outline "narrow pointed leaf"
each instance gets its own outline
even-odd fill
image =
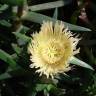
[[[0,8],[0,12],[1,12],[7,9],[8,7],[8,5],[4,4],[5,5],[1,5]]]
[[[55,10],[53,16],[54,19],[58,19],[58,8],[55,8]]]
[[[12,44],[13,50],[18,54],[20,54],[21,50],[19,46],[16,44]]]
[[[90,65],[86,63],[81,60],[80,60],[77,58],[73,56],[72,58],[71,56],[70,63],[80,66],[93,70],[94,70]]]
[[[57,90],[56,86],[52,84],[48,84],[47,87],[48,92],[52,91],[52,90],[56,91]]]
[[[24,2],[24,0],[0,0],[0,3],[8,4],[9,5],[13,5],[11,6],[15,5],[19,5],[19,6],[23,4]]]
[[[0,80],[8,79],[13,77],[12,72],[14,75],[14,72],[18,74],[18,75],[21,75],[19,74],[18,73],[18,69],[22,68],[18,66],[13,69],[10,67],[9,66],[5,73],[0,74]]]
[[[44,90],[47,86],[47,84],[36,84],[36,91],[38,92]]]
[[[15,68],[17,64],[16,63],[11,56],[12,55],[10,55],[4,51],[0,49],[0,59],[4,61],[9,64],[10,67]]]
[[[13,32],[14,35],[19,38],[25,41],[26,42],[30,41],[31,38],[21,33],[19,33]]]
[[[6,72],[6,73],[1,74],[0,76],[0,80],[8,79],[12,77],[9,73]]]
[[[31,39],[31,38],[21,33],[17,32],[13,32],[13,33],[18,39],[18,43],[21,45],[26,43],[30,41]]]
[[[19,33],[25,34],[29,29],[28,27],[27,27],[22,25],[18,28],[19,29],[14,32]]]
[[[38,11],[43,10],[50,9],[58,7],[61,7],[66,5],[72,2],[72,0],[57,0],[59,1],[50,2],[42,4],[35,5],[31,6],[29,6],[29,10],[34,11]]]
[[[58,21],[60,24],[61,21],[59,20],[57,20],[48,16],[44,15],[34,12],[29,12],[21,18],[24,20],[26,20],[38,23],[42,24],[43,21],[50,21],[54,22]],[[71,30],[80,31],[92,31],[90,29],[83,27],[75,25],[68,23],[62,21],[62,23],[64,23],[65,27],[67,27]]]
[[[0,20],[0,25],[7,27],[11,27],[11,24],[5,20]]]

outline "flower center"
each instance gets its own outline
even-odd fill
[[[64,49],[62,45],[59,44],[61,43],[53,40],[52,42],[51,40],[46,44],[45,44],[44,48],[43,48],[41,53],[42,57],[47,63],[52,64],[58,62],[60,59],[61,61],[62,56],[63,58],[64,53]]]

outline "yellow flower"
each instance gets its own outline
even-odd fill
[[[76,36],[76,38],[73,37],[72,32],[69,31],[67,27],[66,29],[63,24],[62,25],[62,21],[60,24],[57,22],[56,22],[53,27],[53,23],[49,21],[45,22],[44,21],[41,27],[41,29],[38,34],[37,32],[33,34],[32,35],[32,39],[28,47],[28,50],[30,54],[31,54],[30,59],[33,63],[29,66],[32,68],[37,68],[36,72],[40,73],[40,75],[45,74],[48,79],[50,75],[53,79],[54,77],[54,75],[68,71],[71,69],[68,62],[69,62],[69,61],[71,57],[72,56],[78,53],[79,52],[76,48],[76,46],[78,42],[80,39],[79,40]]]

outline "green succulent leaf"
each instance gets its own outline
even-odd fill
[[[22,25],[14,32],[19,33],[25,34],[29,29],[28,27],[27,27]]]
[[[17,37],[19,41],[18,40],[19,44],[21,43],[25,43],[24,44],[30,41],[31,39],[31,38],[21,33],[17,32],[13,32],[13,34]]]
[[[54,19],[58,19],[58,8],[55,8],[55,10],[53,16]]]
[[[12,44],[13,50],[18,54],[20,54],[21,50],[21,48],[16,44]]]
[[[5,5],[1,5],[0,8],[0,13],[8,8],[8,5],[4,4]]]
[[[25,20],[26,20],[38,23],[42,24],[43,21],[50,21],[54,22],[58,21],[60,24],[61,21],[59,20],[57,20],[48,16],[44,15],[34,12],[29,12],[23,16],[22,19]],[[83,27],[75,25],[68,23],[67,23],[63,21],[62,22],[62,24],[63,22],[66,28],[67,26],[70,30],[79,31],[92,31],[90,29]]]
[[[0,20],[0,25],[7,27],[11,27],[11,24],[5,20]]]
[[[12,77],[9,73],[6,72],[6,73],[1,74],[0,76],[0,80],[8,79]]]
[[[25,33],[30,29],[27,27],[22,25],[17,29],[19,30],[15,30],[17,31],[12,33],[16,36],[18,44],[20,45],[24,45],[28,42],[30,41],[30,37],[26,36]]]
[[[40,91],[44,90],[47,86],[47,84],[36,84],[36,90],[37,92]]]
[[[73,56],[73,58],[72,56],[69,62],[76,65],[87,68],[93,70],[94,70],[90,65],[86,63],[81,60],[80,60],[77,58]]]
[[[56,86],[51,84],[48,84],[47,87],[48,93],[49,91],[53,91],[57,90]]]
[[[13,77],[14,76],[21,75],[22,73],[22,68],[19,66],[18,66],[13,69],[10,67],[9,66],[5,73],[0,74],[0,80],[8,79]],[[18,73],[21,71],[21,73],[19,75]],[[19,70],[20,70],[20,71],[19,72]]]
[[[72,0],[57,0],[59,1],[50,2],[36,5],[30,6],[29,5],[29,10],[34,11],[38,11],[43,10],[50,9],[58,7],[61,7],[66,5],[72,2]]]
[[[13,59],[11,55],[10,55],[4,51],[0,49],[0,59],[4,61],[9,64],[10,67],[15,68],[17,64],[16,63],[14,59]]]
[[[0,0],[0,3],[2,3],[14,6],[15,5],[22,5],[23,4],[25,0]]]

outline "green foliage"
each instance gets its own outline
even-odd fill
[[[13,50],[19,55],[21,52],[21,48],[16,44],[12,44]]]
[[[29,6],[29,9],[32,11],[38,11],[43,10],[50,9],[58,7],[61,7],[69,4],[73,1],[71,0],[63,0],[65,1],[60,0],[58,1],[50,2],[42,4],[35,5],[31,6]]]
[[[0,0],[0,3],[8,4],[9,5],[13,5],[11,6],[16,5],[20,5],[18,6],[23,5],[24,1],[25,0]]]
[[[78,0],[74,2],[74,0],[53,0],[55,1],[47,0],[48,1],[37,0],[33,2],[32,0],[0,0],[0,96],[95,96],[96,94],[96,49],[96,45],[95,41],[96,37],[96,25],[96,11],[95,0],[90,2],[88,1]],[[78,31],[78,33],[82,39],[78,45],[77,47],[80,47],[80,53],[76,57],[72,57],[68,63],[71,63],[70,66],[73,66],[71,70],[65,74],[59,74],[52,80],[51,78],[47,79],[44,75],[40,77],[38,73],[35,72],[37,68],[30,69],[29,66],[31,64],[30,59],[30,55],[28,52],[27,48],[28,44],[32,38],[31,39],[31,34],[39,30],[40,30],[40,25],[41,25],[43,21],[52,21],[53,23],[57,21],[60,23],[61,22],[67,27],[71,30],[73,31],[74,35],[78,35],[74,33]],[[82,13],[81,11],[83,7],[87,10]],[[86,68],[87,68],[92,70],[86,70]],[[82,18],[84,19],[80,19],[80,15]],[[77,66],[82,66],[80,67]]]
[[[70,61],[70,63],[84,67],[89,69],[94,70],[91,66],[84,62],[80,60],[75,57],[72,57]]]
[[[54,15],[53,13],[53,18],[57,19],[58,17],[58,8],[55,8]]]
[[[11,55],[10,55],[4,51],[0,49],[0,59],[3,60],[11,66],[9,67],[15,68],[16,64],[16,63],[12,57]]]
[[[54,22],[58,21],[60,24],[61,21],[59,20],[57,20],[48,16],[43,15],[35,12],[29,12],[24,16],[21,18],[24,20],[33,21],[34,22],[42,24],[43,21],[48,21],[46,20]],[[67,23],[62,21],[64,24],[66,28],[67,27],[67,25],[70,30],[81,31],[92,31],[90,29],[82,27],[75,25]]]
[[[26,43],[30,41],[31,39],[32,38],[28,37],[25,35],[21,33],[14,32],[13,34],[17,36],[15,37],[22,39],[21,41],[24,41]],[[20,42],[19,41],[19,43],[20,43]]]
[[[6,27],[10,27],[12,25],[10,23],[5,20],[0,20],[0,25],[2,25]]]
[[[8,8],[8,5],[4,4],[5,5],[0,5],[0,13]]]

